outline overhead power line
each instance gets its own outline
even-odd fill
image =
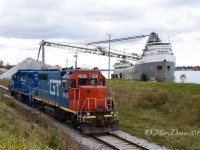
[[[143,38],[150,35],[139,35],[141,36],[136,36],[123,38],[108,40],[100,41],[96,42],[92,42],[88,43],[88,45],[97,44],[107,43],[112,42],[118,42],[128,40],[140,38]]]

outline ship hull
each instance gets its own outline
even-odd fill
[[[174,79],[175,66],[175,62],[167,61],[160,61],[156,62],[152,62],[140,64],[136,64],[133,66],[127,68],[119,69],[114,69],[115,78],[116,77],[126,79],[137,80],[141,81],[142,80],[150,80],[154,79],[157,81],[162,82],[166,82],[173,81]]]

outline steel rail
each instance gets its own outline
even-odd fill
[[[109,135],[111,139],[113,138],[113,140],[118,139],[116,140],[122,141],[121,146],[125,145],[126,143],[126,146],[130,146],[134,149],[145,150],[149,150],[149,149],[138,144],[128,140],[124,138],[117,135],[110,133],[105,134],[105,137],[108,138]],[[116,143],[112,144],[112,142],[108,142],[112,140],[105,140],[101,138],[103,138],[103,134],[100,139],[98,136],[99,135],[91,135],[91,138],[95,139],[95,140],[100,142],[101,143],[102,143],[112,149],[116,150],[120,150],[122,148],[118,148],[120,147],[119,143]]]
[[[126,139],[115,134],[109,133],[108,134],[116,138],[125,142],[129,144],[137,147],[142,150],[148,150],[148,148],[146,148],[140,145]]]

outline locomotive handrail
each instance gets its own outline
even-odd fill
[[[88,101],[88,105],[87,109],[89,110],[90,106],[90,101],[93,100],[95,101],[95,110],[97,107],[96,108],[97,104],[97,99],[95,98],[87,98],[84,100],[81,110],[80,111],[81,113],[85,105],[86,101]]]
[[[74,101],[74,107],[76,108],[76,110],[77,114],[78,112],[79,105],[80,97],[80,89],[78,88],[70,88],[74,90],[74,95],[73,100],[76,101],[78,101],[78,104],[76,106]],[[76,92],[78,89],[78,99],[76,99]]]
[[[82,107],[81,107],[80,111],[81,113],[84,107],[86,102],[88,101],[88,105],[87,108],[89,111],[90,105],[90,101],[93,100],[95,101],[95,111],[97,108],[97,100],[104,100],[105,101],[104,105],[105,109],[107,105],[108,107],[108,100],[110,102],[109,105],[110,105],[110,109],[114,108],[113,105],[114,107],[114,102],[113,97],[105,97],[104,99],[90,98],[86,98],[83,103]]]
[[[110,109],[113,108],[112,103],[113,102],[114,104],[113,97],[106,97],[105,100],[105,107],[108,106],[108,100],[110,103]]]
[[[59,98],[58,96],[52,97],[52,96],[49,91],[44,90],[37,88],[33,89],[35,90],[34,93],[35,96],[38,96],[42,98],[48,99],[52,102],[53,98],[54,100],[55,98],[56,102],[54,101],[53,103],[57,103],[59,106],[59,100],[58,102]]]
[[[27,94],[26,91],[27,93],[27,86],[22,85],[24,84],[18,83],[17,82],[17,86],[18,87],[14,88],[22,93]],[[21,84],[21,88],[20,86]]]
[[[83,103],[82,107],[80,111],[80,115],[82,116],[82,111],[85,105],[86,101],[88,101],[88,111],[90,107],[90,100],[94,100],[95,102],[95,111],[97,107],[96,108],[97,104],[97,99],[95,98],[86,98]],[[81,121],[81,120],[80,119],[80,121]]]
[[[28,92],[30,96],[32,93],[32,91],[30,86],[26,86],[29,88],[29,92]]]
[[[80,89],[78,88],[72,88],[70,89],[74,90],[74,97],[71,99],[75,102],[73,102],[74,104],[74,108],[76,108],[76,113],[78,114],[79,103],[80,99]],[[76,92],[78,89],[78,97],[76,100]],[[76,106],[75,104],[77,100],[78,104]],[[78,116],[77,114],[77,118],[78,120]]]
[[[111,88],[110,86],[110,92],[112,93],[113,103],[114,101],[114,93]]]

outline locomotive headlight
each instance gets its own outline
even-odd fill
[[[110,112],[113,116],[114,112],[113,111]]]
[[[92,78],[98,78],[98,74],[92,74]]]
[[[77,77],[80,78],[87,78],[87,74],[78,74]]]
[[[89,116],[90,114],[90,112],[87,112],[86,115]]]

